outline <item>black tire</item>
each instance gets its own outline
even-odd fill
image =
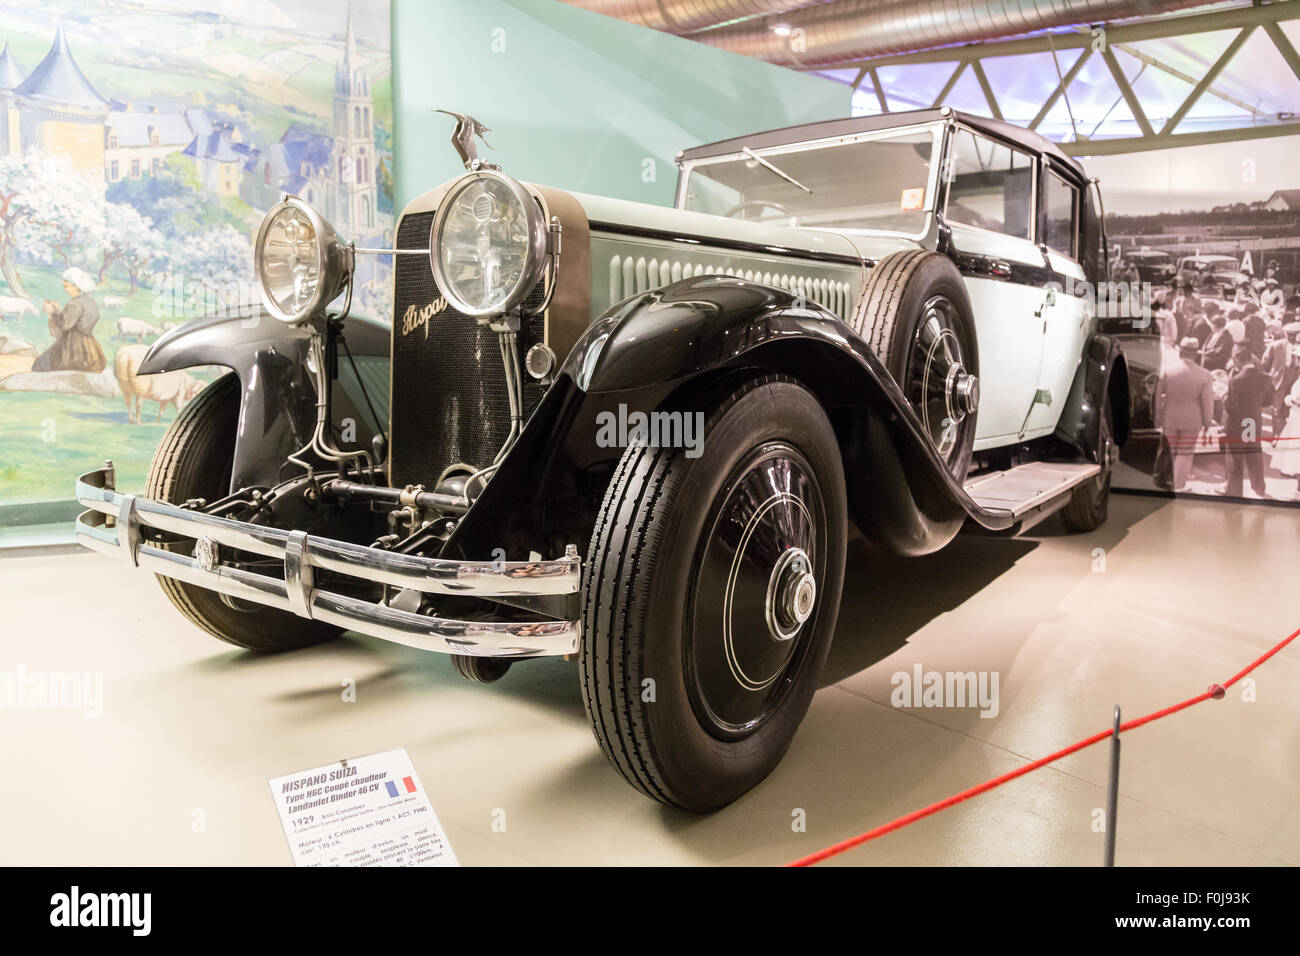
[[[1095,531],[1107,521],[1114,455],[1114,418],[1110,395],[1107,391],[1101,421],[1100,450],[1102,469],[1100,474],[1073,489],[1068,503],[1061,511],[1062,521],[1067,531],[1077,533]]]
[[[152,460],[145,491],[147,497],[176,505],[197,497],[212,501],[225,496],[230,482],[240,404],[240,380],[232,372],[208,386],[181,410],[164,436]],[[220,640],[247,649],[265,652],[287,651],[329,640],[343,632],[338,628],[302,618],[285,611],[233,600],[228,604],[219,593],[156,574],[165,595],[194,624]],[[190,553],[195,545],[187,541],[162,545],[168,550]]]
[[[967,408],[948,382],[947,370],[955,350],[958,368],[972,376],[975,406],[978,401],[978,346],[972,308],[960,273],[946,255],[919,249],[886,254],[868,274],[855,329],[883,362],[912,405],[940,455],[958,483],[964,481],[973,453],[977,407]]]
[[[682,450],[635,445],[625,450],[607,490],[587,554],[580,661],[584,702],[597,740],[613,765],[636,789],[668,805],[704,813],[726,805],[763,780],[780,761],[808,707],[833,634],[842,586],[847,522],[843,470],[834,432],[820,404],[805,388],[788,379],[768,376],[724,388],[710,400],[694,404],[705,420],[702,452],[692,459]],[[801,624],[782,617],[777,626],[791,636],[777,638],[769,617],[774,586],[780,593],[778,614],[796,604],[806,615]],[[719,555],[734,555],[725,576]],[[815,595],[808,596],[807,572],[815,577]],[[727,543],[738,535],[739,544],[727,552]]]

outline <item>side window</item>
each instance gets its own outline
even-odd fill
[[[1044,231],[1043,242],[1051,249],[1060,254],[1075,258],[1077,254],[1077,190],[1050,169],[1046,174],[1043,194],[1044,210]]]
[[[962,129],[954,132],[950,149],[949,186],[946,217],[949,221],[984,228],[1018,238],[1031,239],[1033,159],[1028,155]]]

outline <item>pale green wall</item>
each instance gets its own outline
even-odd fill
[[[849,88],[549,0],[393,0],[393,34],[396,188],[398,209],[417,194],[463,171],[448,138],[454,121],[434,111],[438,107],[472,114],[490,128],[488,158],[519,178],[563,188],[671,205],[676,173],[674,155],[680,149],[749,132],[849,115]],[[646,159],[653,160],[654,182],[643,182]]]

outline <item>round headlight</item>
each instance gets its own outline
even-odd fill
[[[494,170],[479,170],[462,178],[449,189],[437,212],[430,235],[430,256],[432,272],[441,293],[455,309],[469,316],[496,315],[518,307],[540,279],[546,262],[547,232],[544,214],[533,196],[517,181]]]
[[[255,248],[255,267],[261,288],[263,304],[274,318],[287,323],[301,323],[339,294],[347,277],[344,255],[333,230],[311,207],[296,197],[287,197],[268,211],[260,228]]]

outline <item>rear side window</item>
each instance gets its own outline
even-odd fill
[[[948,171],[949,185],[946,218],[951,222],[984,228],[1018,238],[1030,239],[1031,228],[1033,185],[1033,159],[1027,154],[959,128],[953,135]]]
[[[1044,231],[1043,242],[1055,252],[1074,258],[1077,253],[1077,215],[1078,201],[1077,190],[1055,173],[1049,170],[1046,175],[1044,189]]]

